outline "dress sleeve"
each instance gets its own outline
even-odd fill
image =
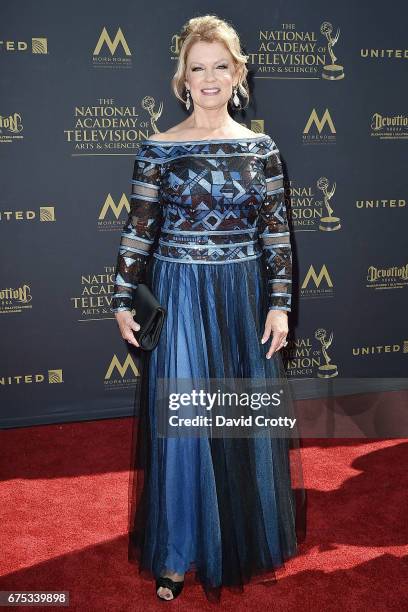
[[[270,140],[270,149],[266,158],[264,167],[266,184],[266,194],[259,213],[259,235],[265,256],[267,275],[267,286],[269,310],[273,309],[291,311],[292,279],[292,253],[286,205],[284,198],[283,175],[280,154],[275,142]]]
[[[130,210],[127,220],[122,230],[116,266],[113,294],[110,308],[112,312],[132,310],[133,292],[137,285],[145,281],[145,270],[156,234],[161,224],[160,185],[161,171],[161,164],[154,159],[146,157],[150,154],[141,145],[140,154],[135,158],[133,175],[131,183]]]

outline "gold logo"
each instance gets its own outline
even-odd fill
[[[47,38],[32,38],[32,53],[35,54],[47,54],[48,52],[47,42]]]
[[[392,140],[406,139],[408,135],[408,115],[402,114],[389,116],[378,113],[373,113],[370,126],[371,128],[371,136],[381,139]]]
[[[335,36],[332,38],[333,25],[329,22],[324,22],[320,28],[321,34],[325,36],[328,42],[328,50],[331,60],[331,64],[325,65],[322,75],[322,78],[328,80],[339,80],[344,78],[344,71],[343,66],[335,63],[338,58],[334,55],[333,48],[339,39],[340,29],[338,28]]]
[[[20,386],[23,384],[31,384],[35,383],[40,384],[40,383],[57,384],[64,382],[63,377],[63,369],[53,369],[45,372],[29,373],[16,374],[11,376],[1,376],[0,381],[3,386],[7,384],[9,385],[16,384]]]
[[[7,52],[25,52],[30,51],[30,43],[24,40],[0,40],[0,48]],[[31,54],[48,54],[48,47],[47,38],[41,37],[31,37]]]
[[[113,373],[115,370],[119,373],[120,377],[124,378],[129,368],[135,376],[139,376],[139,373],[129,352],[123,363],[121,363],[116,354],[113,357],[108,367],[107,371],[105,375],[105,380],[112,378]]]
[[[16,112],[12,114],[7,116],[0,116],[0,142],[5,143],[9,143],[16,140],[22,140],[24,136],[20,133],[23,131],[22,118],[19,113]]]
[[[31,288],[27,283],[18,287],[8,287],[0,288],[0,308],[2,313],[21,312],[24,310],[32,309],[32,299]]]
[[[328,337],[327,331],[322,328],[317,328],[312,336],[308,337],[299,337],[293,340],[288,347],[284,356],[286,373],[290,377],[296,379],[300,376],[305,377],[331,378],[338,375],[338,367],[331,363],[331,358],[329,354],[329,349],[333,341],[333,333]],[[320,346],[316,346],[316,339]]]
[[[173,59],[177,59],[179,55],[180,51],[180,37],[178,34],[174,34],[171,39],[170,50],[173,55]]]
[[[325,177],[321,177],[317,182],[317,186],[322,192],[324,196],[324,204],[328,213],[326,217],[322,217],[319,225],[319,229],[323,231],[332,231],[340,229],[341,226],[339,217],[333,216],[333,209],[330,205],[330,201],[334,195],[336,187],[336,182],[329,191],[329,180]]]
[[[260,134],[265,133],[264,122],[264,120],[260,119],[252,119],[250,123],[250,129],[256,133]]]
[[[296,23],[290,22],[281,22],[276,29],[267,29],[257,28],[256,33],[257,39],[254,43],[254,48],[248,48],[248,63],[251,67],[255,79],[304,80],[315,80],[322,78],[332,82],[345,78],[343,65],[338,64],[334,49],[339,40],[340,28],[333,35],[333,25],[328,21],[321,23],[320,29],[303,30],[298,28]],[[175,54],[178,50],[177,40],[174,40],[172,50]],[[322,35],[325,41],[320,40]]]
[[[392,266],[388,268],[381,268],[374,266],[370,266],[368,267],[366,279],[367,283],[366,287],[377,289],[398,289],[408,286],[408,264],[404,264],[400,266]]]
[[[158,128],[156,124],[157,121],[160,117],[163,111],[163,102],[160,102],[158,110],[154,111],[155,102],[154,98],[150,96],[147,96],[143,98],[141,105],[143,109],[149,113],[151,126],[155,134],[159,132]]]
[[[312,125],[314,125],[319,133],[320,135],[326,125],[327,125],[331,133],[335,135],[336,131],[332,118],[328,109],[326,109],[321,120],[319,118],[315,109],[313,109],[306,123],[303,133],[308,134],[310,130]]]
[[[14,115],[9,115],[8,117],[0,116],[0,129],[5,129],[13,133],[18,133],[22,131],[23,127],[21,122],[22,120],[21,115],[17,113],[12,114]]]
[[[59,370],[48,370],[48,382],[51,384],[61,383],[64,382],[63,379],[63,373],[62,369],[57,369]]]
[[[323,279],[326,281],[328,287],[332,288],[333,284],[327,269],[326,265],[322,266],[319,274],[317,275],[313,265],[311,265],[308,271],[302,284],[302,289],[306,288],[310,280],[313,280],[314,284],[318,289]]]
[[[317,372],[317,376],[320,378],[330,378],[334,377],[338,375],[338,370],[336,365],[331,363],[331,359],[328,352],[333,340],[333,332],[331,332],[330,336],[331,337],[327,338],[327,331],[322,328],[318,328],[315,333],[315,338],[319,341],[321,345],[321,349],[325,362],[323,365],[319,365]]]
[[[100,320],[108,315],[112,319],[112,314],[110,310],[111,296],[113,292],[115,266],[104,266],[101,273],[93,273],[81,274],[81,286],[80,293],[70,298],[73,308],[80,312],[81,317],[78,321]]]
[[[108,210],[111,210],[116,218],[117,220],[124,208],[128,214],[130,211],[130,207],[129,202],[127,196],[123,193],[118,204],[116,204],[111,195],[109,193],[103,205],[98,218],[101,221],[105,219]]]
[[[56,220],[55,215],[55,207],[51,206],[41,206],[40,209],[40,221],[43,222],[49,222],[54,221]]]
[[[71,144],[75,152],[71,154],[76,156],[105,155],[134,155],[139,146],[139,139],[147,137],[152,125],[157,132],[155,123],[162,112],[163,105],[161,104],[159,110],[154,111],[154,99],[150,97],[145,97],[142,102],[143,108],[149,112],[151,116],[150,120],[145,117],[145,113],[141,116],[140,108],[136,105],[130,106],[116,102],[115,98],[98,98],[95,104],[74,106],[73,128],[63,130],[67,142]]]
[[[119,44],[121,44],[125,54],[128,56],[132,56],[128,45],[122,31],[120,27],[119,27],[113,40],[110,37],[107,31],[106,27],[104,27],[98,40],[95,48],[92,54],[95,56],[99,54],[103,45],[106,44],[112,56],[116,53],[116,50]]]

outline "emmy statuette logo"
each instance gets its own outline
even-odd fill
[[[338,28],[335,36],[332,38],[333,27],[330,22],[324,22],[321,26],[320,30],[322,35],[326,37],[328,44],[328,51],[330,55],[332,63],[324,66],[324,69],[322,74],[322,78],[328,80],[332,81],[336,80],[340,80],[344,78],[344,67],[335,63],[337,59],[333,51],[333,48],[337,42],[340,34],[340,29]]]
[[[150,122],[154,133],[159,133],[159,129],[157,127],[156,122],[160,117],[163,111],[163,102],[161,102],[157,111],[154,110],[155,102],[154,98],[151,96],[147,96],[143,98],[143,99],[141,104],[142,108],[148,112],[150,116]]]
[[[336,365],[331,363],[331,359],[329,356],[327,349],[331,346],[333,339],[333,332],[331,332],[330,336],[331,337],[327,338],[327,331],[322,328],[318,328],[315,333],[315,338],[319,341],[321,345],[321,349],[325,362],[323,365],[319,365],[317,372],[317,376],[320,378],[325,378],[325,379],[334,377],[338,375],[338,369]]]
[[[324,196],[324,204],[326,208],[328,214],[320,219],[319,229],[323,231],[333,231],[337,230],[341,228],[340,218],[333,215],[333,209],[330,205],[330,201],[334,194],[336,189],[336,184],[335,182],[330,190],[329,187],[329,180],[325,177],[320,177],[317,182],[317,186],[322,192]]]

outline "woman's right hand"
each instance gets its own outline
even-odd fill
[[[140,346],[136,340],[136,339],[132,330],[136,331],[140,330],[140,326],[133,318],[131,311],[121,311],[115,313],[115,317],[119,327],[122,338],[128,342],[136,347]]]

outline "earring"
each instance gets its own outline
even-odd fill
[[[237,88],[233,89],[233,91],[234,95],[233,96],[233,102],[236,107],[238,107],[240,103],[237,93]]]
[[[188,88],[187,90],[187,96],[185,104],[187,110],[191,109],[190,108],[190,92]]]

